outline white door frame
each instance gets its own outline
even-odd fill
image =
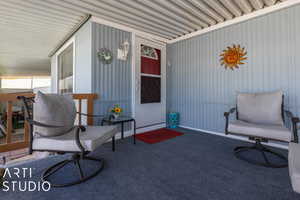
[[[161,100],[165,105],[165,114],[166,112],[166,44],[158,41],[150,40],[141,36],[137,35],[134,33],[132,33],[132,115],[135,119],[136,115],[136,86],[137,82],[136,75],[137,60],[136,60],[139,55],[137,52],[138,45],[143,44],[155,47],[161,49],[161,77],[162,75],[161,82],[161,91],[162,95],[161,96]],[[165,123],[160,124],[158,125],[154,125],[150,127],[145,128],[141,128],[141,129],[145,129],[145,131],[150,130],[161,128],[166,126],[166,120]],[[142,130],[138,130],[139,133]]]

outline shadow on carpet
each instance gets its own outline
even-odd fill
[[[14,200],[53,199],[57,200],[64,199],[75,200],[79,199],[90,200],[98,199],[109,200],[179,200],[187,199],[204,200],[295,200],[300,199],[300,195],[293,192],[289,179],[288,168],[272,169],[251,165],[235,158],[233,154],[233,148],[247,143],[218,136],[181,129],[176,130],[186,133],[182,136],[174,138],[163,142],[150,145],[142,142],[132,145],[132,137],[117,141],[116,152],[111,152],[111,144],[105,144],[96,151],[93,156],[105,159],[106,163],[104,170],[96,177],[82,184],[64,188],[53,188],[48,192],[40,192],[0,191],[1,199]],[[41,174],[47,167],[64,158],[66,156],[55,156],[47,159],[36,161],[18,166],[19,167],[29,167],[33,169],[33,175],[30,181],[39,181]],[[75,171],[65,168],[54,178],[61,181],[66,180],[67,175],[79,175]],[[90,164],[84,167],[92,167]],[[286,151],[279,150],[286,154]],[[25,181],[29,179],[24,179],[19,180]]]

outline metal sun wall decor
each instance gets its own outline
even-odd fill
[[[111,64],[113,59],[113,55],[111,51],[109,49],[105,48],[101,48],[98,52],[99,53],[97,53],[100,60],[103,64]]]
[[[240,45],[234,45],[231,47],[227,47],[227,49],[223,50],[222,54],[220,54],[221,58],[221,60],[220,58],[221,66],[225,65],[225,69],[230,68],[228,69],[234,70],[234,68],[239,68],[239,65],[245,64],[243,61],[247,59],[247,57],[245,57],[247,53],[244,47],[242,48],[241,49]]]

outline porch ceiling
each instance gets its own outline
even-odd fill
[[[50,2],[51,1],[35,0],[1,0],[0,3],[0,74],[29,75],[41,75],[50,74],[50,60],[48,56],[50,51],[54,49],[57,44],[66,36],[68,32],[80,22],[86,13],[72,10]]]
[[[176,0],[21,0],[6,0],[0,2],[0,67],[16,69],[20,68],[37,69],[50,69],[50,62],[48,55],[69,32],[88,14],[141,31],[160,37],[166,40],[172,40],[193,32],[214,26],[225,21],[233,19],[281,2],[286,0]]]
[[[161,37],[168,40],[175,39],[186,34],[210,27],[228,20],[268,7],[286,0],[58,0],[46,0],[77,11],[85,12],[102,19],[120,24],[145,32]]]

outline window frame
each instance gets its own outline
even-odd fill
[[[75,77],[76,72],[75,67],[75,59],[76,51],[75,46],[76,48],[75,42],[75,38],[73,37],[67,42],[56,52],[55,57],[56,72],[55,76],[56,82],[56,86],[55,91],[57,94],[61,94],[60,91],[59,84],[60,78],[59,80],[60,75],[59,62],[59,57],[64,51],[65,50],[72,45],[73,45],[73,62],[72,71],[73,69],[72,84],[73,84],[72,93],[75,93],[75,88],[76,84]]]

